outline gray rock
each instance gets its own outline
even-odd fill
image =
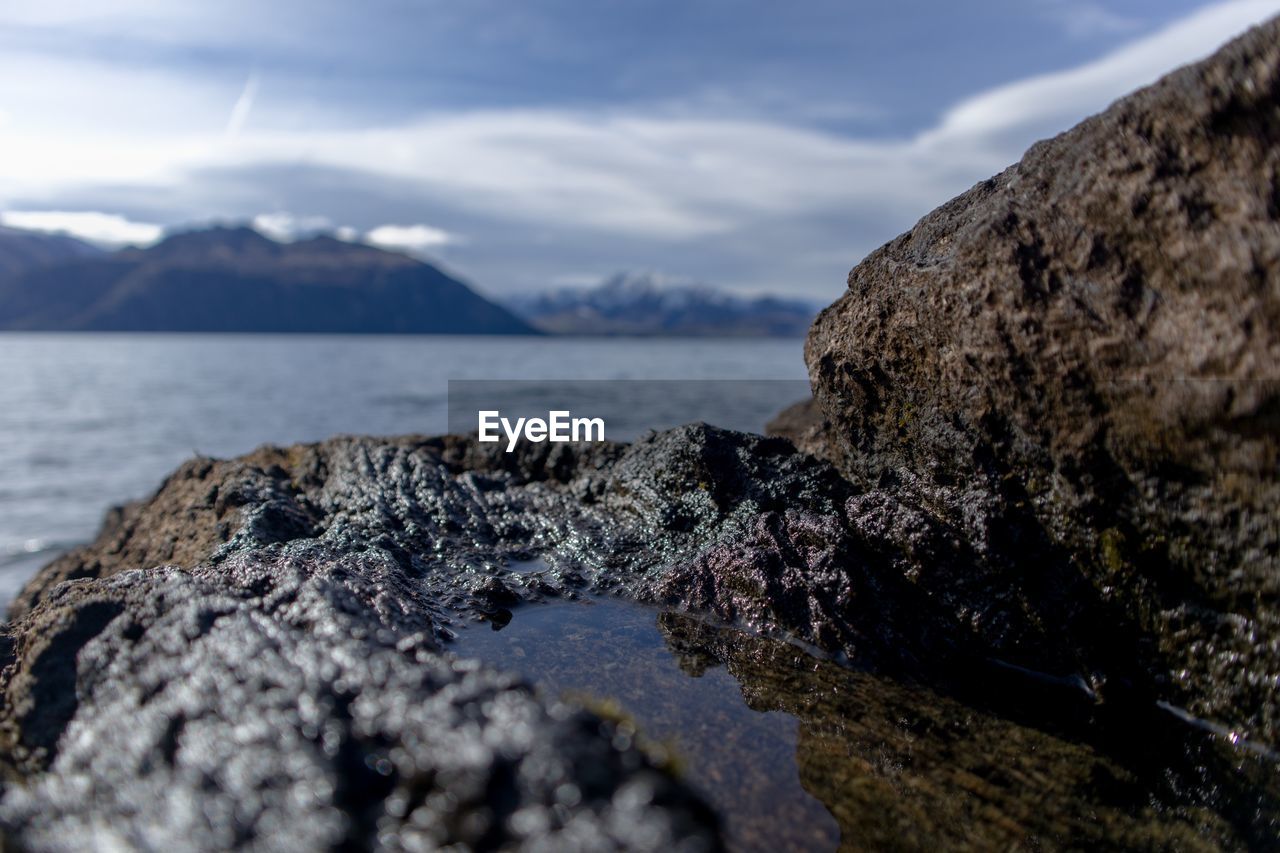
[[[537,849],[717,849],[716,816],[640,747],[614,745],[611,721],[540,697],[514,678],[447,658],[447,643],[458,620],[500,620],[507,607],[592,590],[653,599],[677,566],[761,516],[797,500],[815,512],[838,512],[849,488],[829,466],[793,453],[787,444],[692,426],[636,445],[534,446],[514,455],[458,438],[346,439],[285,449],[265,448],[235,461],[193,460],[169,477],[152,499],[112,512],[98,541],[55,562],[33,580],[13,609],[0,652],[0,750],[15,781],[0,804],[0,825],[32,850],[111,846],[313,849],[349,845],[423,850],[457,842],[474,847],[522,845]],[[762,609],[760,626],[815,632],[820,622],[801,612]]]
[[[828,427],[825,449],[856,484],[883,488],[940,519],[980,554],[978,584],[1029,598],[1073,648],[1076,668],[1090,674],[1105,698],[1157,697],[1273,744],[1280,735],[1280,482],[1277,477],[1280,437],[1280,20],[1251,31],[1206,61],[1176,72],[1060,136],[1032,147],[1021,162],[936,210],[852,269],[848,291],[816,320],[805,347],[813,388]],[[961,579],[952,577],[930,592],[953,596]]]
[[[992,656],[1020,665],[1073,675],[1072,647],[1043,625],[1054,624],[1055,606],[1034,599],[1035,590],[1011,591],[1003,576],[982,570],[978,556],[955,529],[880,489],[859,493],[827,463],[796,451],[788,442],[692,425],[648,437],[631,445],[525,445],[515,454],[460,438],[345,439],[284,449],[267,448],[233,461],[192,460],[171,476],[151,500],[113,513],[97,543],[70,553],[43,570],[14,602],[11,616],[26,614],[58,583],[70,578],[105,577],[134,566],[218,564],[234,555],[272,550],[337,561],[348,555],[379,553],[399,565],[444,631],[453,619],[487,619],[519,603],[587,593],[606,593],[704,611],[760,631],[792,635],[865,663],[914,671],[949,668],[961,657],[977,660]],[[512,569],[532,557],[542,561],[545,571],[525,572]]]
[[[773,417],[765,426],[765,435],[786,438],[799,449],[819,457],[835,461],[830,455],[829,425],[816,400],[811,397],[791,405]]]
[[[394,560],[377,551],[328,561],[318,549],[231,555],[215,568],[138,570],[63,585],[9,630],[17,645],[6,678],[5,737],[7,754],[26,778],[9,788],[0,810],[4,828],[27,849],[357,849],[426,850],[456,844],[475,850],[509,845],[538,850],[717,850],[715,816],[639,748],[615,744],[613,724],[583,710],[540,698],[516,678],[440,655],[431,610]]]

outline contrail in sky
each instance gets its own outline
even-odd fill
[[[249,75],[242,90],[231,111],[225,129],[225,135],[229,140],[237,137],[250,116],[259,87],[259,74],[255,71]]]

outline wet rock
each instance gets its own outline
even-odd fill
[[[865,489],[883,489],[908,506],[922,508],[976,551],[978,576],[935,577],[921,584],[943,598],[979,587],[979,600],[1026,599],[1067,644],[1105,698],[1162,698],[1274,744],[1280,736],[1280,477],[1280,376],[1280,33],[1275,19],[1239,39],[1205,62],[1180,70],[1054,139],[1034,145],[1021,162],[936,210],[853,269],[846,294],[819,316],[807,340],[806,357],[832,454],[845,474]]]
[[[274,548],[287,555],[322,553],[334,561],[353,554],[380,554],[411,579],[442,627],[457,619],[484,619],[520,603],[598,591],[707,611],[762,631],[792,634],[850,658],[912,670],[953,665],[953,658],[997,656],[1023,666],[1074,674],[1074,649],[1042,626],[1061,624],[1054,606],[1035,599],[1036,590],[1010,590],[1007,577],[985,571],[958,532],[880,490],[858,493],[827,463],[798,452],[787,442],[692,425],[647,437],[631,445],[525,445],[514,454],[460,438],[342,439],[284,450],[265,448],[236,461],[191,463],[169,479],[151,501],[123,509],[94,545],[59,559],[23,590],[12,613],[21,616],[63,577],[107,577],[127,567],[172,563],[179,553],[189,568]],[[192,494],[228,493],[237,495],[222,513],[213,505],[186,514],[184,527],[171,520]],[[530,572],[521,567],[533,555],[544,568]]]
[[[1088,605],[1044,596],[1036,583],[987,566],[959,528],[885,490],[859,491],[829,464],[778,440],[692,425],[624,445],[526,445],[513,455],[460,437],[349,438],[185,465],[150,499],[115,513],[97,542],[54,563],[22,592],[0,651],[0,750],[17,781],[0,802],[0,824],[35,850],[70,845],[91,835],[126,845],[166,846],[181,838],[208,837],[210,847],[259,843],[265,846],[520,844],[551,849],[715,847],[715,817],[641,750],[613,747],[607,720],[539,697],[518,680],[441,656],[466,621],[502,628],[522,605],[599,593],[668,604],[817,645],[844,660],[930,681],[1011,672],[1001,690],[1016,695],[1026,667],[1083,682],[1061,609]],[[1070,687],[1072,701],[1094,714],[1088,689]]]
[[[612,723],[579,709],[540,698],[524,683],[481,666],[440,656],[434,608],[386,552],[351,553],[337,560],[320,545],[288,550],[275,547],[237,552],[214,567],[159,567],[59,585],[8,628],[16,643],[4,679],[3,748],[20,774],[0,805],[0,823],[26,849],[365,849],[418,850],[460,845],[473,849],[519,846],[542,850],[718,850],[714,817],[692,794],[639,750],[616,744]]]
[[[97,542],[55,562],[30,584],[12,610],[11,653],[0,679],[0,748],[19,780],[0,805],[0,822],[32,849],[59,847],[93,836],[127,845],[166,846],[191,837],[208,838],[209,847],[250,844],[295,846],[529,843],[553,849],[715,847],[715,820],[697,798],[635,750],[612,748],[607,721],[539,699],[517,680],[440,658],[459,620],[483,620],[499,628],[519,604],[596,590],[645,599],[668,595],[677,567],[798,500],[812,514],[840,513],[850,490],[833,469],[779,442],[694,425],[635,444],[529,449],[510,455],[458,438],[345,439],[285,449],[265,448],[233,461],[194,460],[170,477],[151,499],[113,513]],[[821,621],[844,614],[765,609],[758,612],[760,627],[817,635]],[[838,641],[854,635],[846,628],[822,634]]]

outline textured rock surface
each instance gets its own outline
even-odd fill
[[[611,747],[609,724],[584,712],[546,704],[513,679],[440,657],[456,619],[507,619],[512,605],[591,590],[687,600],[770,629],[789,629],[851,653],[900,659],[896,631],[862,615],[898,606],[858,576],[893,568],[825,517],[843,518],[852,495],[831,467],[796,453],[785,443],[692,426],[633,445],[535,446],[511,455],[461,439],[346,439],[285,449],[265,448],[235,461],[193,460],[174,473],[151,500],[112,512],[98,541],[57,561],[35,578],[14,605],[0,678],[0,748],[16,780],[0,808],[2,824],[33,849],[76,847],[87,840],[163,848],[201,837],[210,849],[245,843],[315,849],[344,843],[396,847],[527,843],[549,849],[715,847],[714,819],[699,802],[634,748]],[[777,602],[767,599],[778,559],[792,562]],[[831,564],[833,546],[842,554],[867,553],[867,567]],[[919,658],[930,652],[914,640],[901,645]],[[750,530],[745,548],[730,545]]]
[[[13,604],[12,615],[21,616],[66,578],[104,577],[137,566],[219,564],[234,554],[319,549],[328,559],[377,552],[399,565],[422,595],[442,632],[453,619],[490,618],[521,602],[596,591],[690,607],[765,631],[791,634],[854,659],[913,670],[948,666],[957,655],[978,660],[988,656],[1061,675],[1078,675],[1074,640],[1044,626],[1061,625],[1062,602],[982,568],[957,531],[884,491],[857,492],[828,464],[796,451],[789,443],[694,425],[655,435],[631,445],[527,445],[515,454],[460,438],[345,439],[285,449],[265,448],[234,461],[192,460],[170,477],[152,500],[113,512],[96,544],[61,557],[33,580]],[[1071,598],[1071,608],[1084,611],[1090,601]],[[527,571],[530,559],[544,570]]]
[[[25,778],[9,788],[0,816],[7,831],[31,849],[226,849],[247,844],[266,849],[435,849],[455,843],[482,849],[515,844],[543,850],[716,850],[715,819],[691,794],[634,747],[615,744],[611,724],[579,709],[546,702],[514,678],[439,656],[428,603],[386,554],[349,555],[338,564],[302,547],[289,554],[237,554],[215,568],[138,570],[61,586],[26,617],[9,627],[17,645],[6,678],[4,750]]]
[[[1158,696],[1274,743],[1280,730],[1280,482],[1277,473],[1280,434],[1280,21],[1253,30],[1203,63],[1179,71],[1054,139],[1034,145],[1021,162],[936,210],[851,271],[848,292],[818,318],[807,342],[806,357],[816,398],[830,424],[828,449],[855,483],[892,489],[950,524],[1010,586],[1038,586],[1041,599],[1071,591],[1053,628],[1075,636],[1081,668],[1098,671],[1113,696],[1120,687]],[[1153,677],[1116,679],[1111,657],[1119,653]]]
[[[835,461],[830,452],[830,426],[816,400],[811,397],[785,408],[765,425],[765,435],[786,438],[799,449],[818,457]]]
[[[908,677],[867,704],[839,697],[850,671],[823,658],[796,684],[774,645],[672,617],[663,626],[695,670],[700,656],[735,671],[750,702],[792,712],[804,725],[805,783],[832,793],[845,832],[870,838],[962,843],[957,823],[988,821],[980,839],[1003,847],[1060,825],[1067,844],[1264,844],[1275,836],[1274,752],[1206,753],[1155,702],[1162,699],[1275,744],[1280,668],[1277,447],[1280,226],[1280,24],[1275,23],[1035,149],[1017,166],[943,207],[852,271],[849,293],[817,320],[806,349],[819,409],[794,410],[770,440],[693,425],[627,445],[525,445],[517,454],[458,438],[344,439],[183,465],[151,500],[113,512],[98,541],[49,565],[20,595],[0,636],[0,754],[7,774],[0,828],[34,850],[101,846],[430,847],[523,845],[536,849],[715,849],[715,817],[654,758],[596,715],[540,697],[522,682],[445,654],[461,619],[506,624],[517,605],[596,593],[659,602],[819,647],[831,659]],[[1049,820],[1023,797],[984,808],[985,786],[1047,788],[1071,807]],[[1128,760],[1125,750],[1159,723],[1161,761]],[[923,713],[914,678],[962,700]],[[1044,780],[1022,753],[1044,750],[1061,766]]]

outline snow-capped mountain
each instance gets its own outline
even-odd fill
[[[701,284],[656,273],[619,273],[590,288],[565,288],[507,300],[510,307],[540,329],[557,334],[596,335],[778,337],[804,335],[818,308],[808,302],[771,296],[743,297]]]

